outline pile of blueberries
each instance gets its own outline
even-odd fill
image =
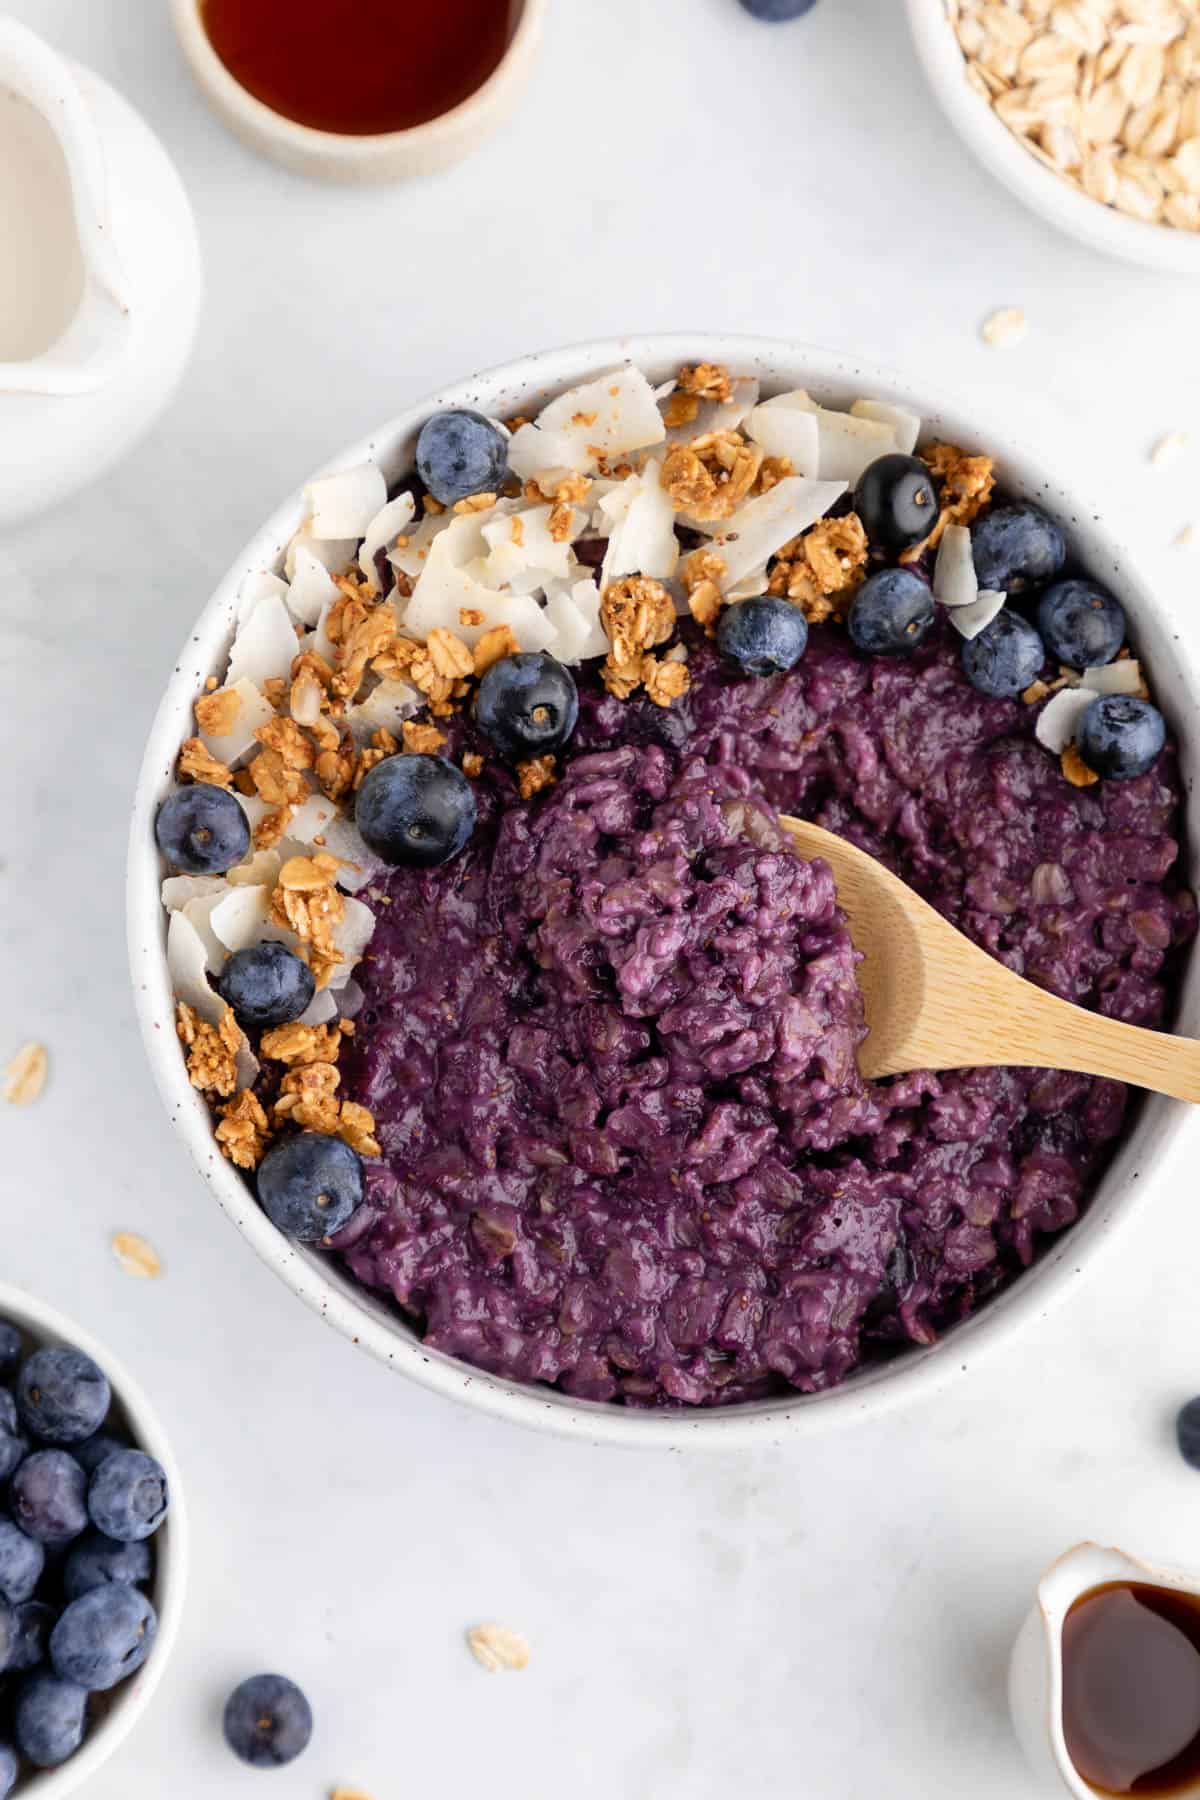
[[[78,1750],[87,1729],[90,1696],[111,1690],[141,1667],[155,1644],[156,1612],[143,1590],[155,1572],[151,1539],[168,1514],[167,1478],[159,1462],[104,1428],[112,1405],[109,1382],[93,1360],[69,1346],[41,1347],[26,1358],[20,1332],[0,1320],[0,1475],[7,1497],[0,1519],[0,1800],[12,1791],[23,1761],[37,1769],[58,1766]]]

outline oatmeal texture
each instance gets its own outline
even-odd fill
[[[1128,1097],[1121,1085],[1073,1074],[1011,1069],[911,1075],[865,1086],[854,1062],[863,1027],[853,952],[827,869],[788,852],[772,808],[808,817],[878,855],[978,943],[1049,990],[1135,1024],[1162,1024],[1173,953],[1193,936],[1195,905],[1174,879],[1179,788],[1172,749],[1141,779],[1076,787],[1032,737],[1040,705],[989,699],[968,686],[944,626],[911,659],[865,661],[834,625],[815,625],[807,657],[788,676],[746,682],[730,676],[696,626],[688,626],[690,688],[671,709],[607,694],[595,671],[583,678],[581,723],[553,786],[529,804],[461,717],[449,726],[454,747],[484,757],[476,779],[482,826],[464,856],[434,872],[395,871],[376,887],[380,925],[358,975],[365,997],[356,1033],[342,1049],[340,1098],[369,1107],[382,1156],[367,1166],[368,1202],[335,1243],[356,1277],[394,1297],[432,1346],[486,1368],[588,1398],[644,1406],[741,1402],[787,1388],[824,1390],[860,1364],[933,1339],[1031,1263],[1041,1243],[1077,1219],[1121,1129]]]

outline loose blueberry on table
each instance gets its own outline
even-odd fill
[[[104,1427],[113,1401],[107,1379],[90,1357],[69,1346],[44,1346],[26,1357],[23,1337],[8,1321],[0,1321],[0,1343],[7,1346],[0,1386],[0,1426],[12,1466],[8,1495],[10,1516],[0,1517],[0,1676],[8,1689],[11,1743],[0,1741],[0,1800],[15,1788],[21,1770],[51,1769],[71,1758],[87,1736],[90,1695],[112,1689],[143,1665],[153,1648],[158,1618],[143,1588],[154,1578],[154,1554],[149,1538],[167,1515],[166,1475],[158,1463]]]
[[[224,1734],[229,1747],[239,1759],[255,1768],[282,1767],[294,1761],[308,1747],[314,1726],[311,1706],[299,1686],[285,1677],[271,1673],[252,1676],[239,1685],[229,1697],[224,1712]]]

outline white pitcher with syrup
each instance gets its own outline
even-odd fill
[[[51,507],[108,469],[159,415],[182,373],[195,333],[201,290],[200,257],[190,205],[175,170],[155,136],[123,99],[95,76],[71,63],[21,24],[0,14],[0,527]]]

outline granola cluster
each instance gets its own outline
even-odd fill
[[[654,648],[667,642],[676,630],[676,611],[670,595],[661,582],[637,576],[611,583],[601,599],[601,619],[611,646],[600,675],[607,690],[619,699],[626,699],[641,687],[656,704],[668,706],[689,689],[690,676],[685,662],[678,658],[660,659],[650,653]]]

